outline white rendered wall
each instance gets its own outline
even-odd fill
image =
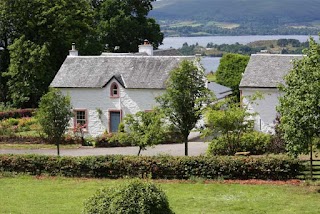
[[[279,104],[279,98],[280,94],[278,90],[279,89],[273,88],[268,89],[260,88],[241,88],[242,92],[242,96],[244,97],[253,95],[258,91],[263,95],[263,99],[254,101],[256,104],[249,105],[249,111],[258,113],[256,117],[255,118],[255,130],[257,130],[266,133],[274,133],[274,124],[277,114],[276,106]],[[243,101],[245,105],[246,103],[247,105],[248,101],[245,97]]]
[[[61,90],[65,95],[69,95],[71,99],[71,103],[74,109],[86,109],[88,114],[88,131],[87,135],[90,135],[94,137],[103,134],[107,129],[109,133],[109,110],[121,110],[121,115],[122,119],[126,114],[133,114],[139,111],[150,110],[157,105],[155,98],[160,95],[164,92],[164,90],[154,89],[126,89],[121,86],[116,80],[112,80],[106,87],[102,88],[62,88]],[[117,83],[120,89],[120,94],[119,98],[110,98],[110,87],[113,82]],[[99,109],[103,112],[100,119],[98,114],[97,109]],[[73,118],[70,122],[70,127],[74,127]]]

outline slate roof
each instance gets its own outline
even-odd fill
[[[53,80],[50,86],[57,88],[99,88],[103,87],[113,78],[115,78],[127,88],[137,88],[160,89],[165,89],[165,82],[167,79],[170,71],[177,67],[183,59],[194,60],[196,57],[168,56],[91,56],[80,56],[72,57],[68,56]]]
[[[232,89],[228,87],[221,85],[215,82],[209,82],[208,85],[208,89],[212,91],[215,95],[217,99],[218,100],[222,99],[232,94]]]
[[[284,77],[293,67],[293,59],[301,59],[304,55],[296,55],[274,54],[252,54],[246,68],[239,86],[243,88],[247,87],[262,88],[276,88],[280,83],[284,84]]]

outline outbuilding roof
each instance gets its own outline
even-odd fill
[[[228,87],[221,85],[215,82],[209,82],[208,85],[208,89],[212,91],[215,95],[217,100],[223,99],[223,98],[227,97],[227,96],[232,94],[232,89]]]
[[[293,61],[296,59],[301,59],[304,55],[296,55],[274,54],[252,54],[246,68],[239,86],[243,88],[247,87],[260,88],[276,88],[280,83],[283,84],[285,75],[293,68]]]
[[[184,60],[194,60],[196,57],[174,56],[125,56],[76,56],[74,57],[68,56],[53,80],[50,86],[57,88],[97,88],[104,87],[114,76],[127,88],[137,88],[160,89],[165,89],[165,82],[169,76],[169,72],[175,68]]]

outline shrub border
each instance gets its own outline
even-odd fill
[[[55,176],[80,177],[105,178],[142,177],[150,177],[154,179],[189,179],[193,177],[197,177],[207,179],[252,179],[275,180],[284,180],[296,178],[301,169],[302,165],[299,160],[283,156],[251,157],[217,156],[207,157],[203,156],[193,157],[182,157],[162,156],[146,157],[116,155],[100,156],[70,157],[49,156],[41,155],[9,155],[0,155],[0,171],[38,175],[46,174]]]
[[[18,110],[6,111],[0,112],[0,120],[12,118],[17,118],[28,117],[32,117],[36,111],[36,109],[16,109]]]

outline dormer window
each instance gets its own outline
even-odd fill
[[[114,83],[111,84],[110,91],[110,96],[113,97],[119,97],[119,89],[118,84],[114,82]]]

